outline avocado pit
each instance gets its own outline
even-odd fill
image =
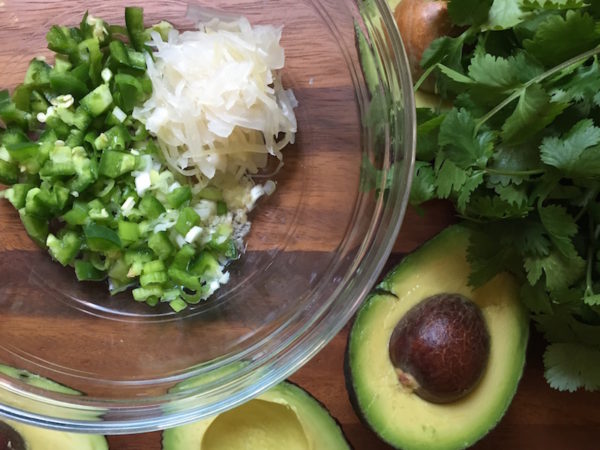
[[[460,294],[451,294],[443,293],[426,298],[407,312],[397,324],[390,339],[389,350],[390,357],[398,375],[399,382],[407,389],[414,392],[425,400],[436,403],[449,403],[462,398],[475,388],[485,369],[489,357],[490,339],[485,320],[478,306]]]
[[[21,435],[14,429],[4,422],[0,420],[0,449],[22,450],[26,450],[26,446],[24,441]]]

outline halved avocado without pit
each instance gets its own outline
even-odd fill
[[[163,431],[163,450],[324,450],[348,450],[350,447],[337,423],[320,403],[304,390],[289,382],[283,382],[262,395],[242,405],[213,417],[197,422]]]
[[[528,317],[519,300],[518,285],[510,274],[501,273],[476,290],[468,285],[470,267],[466,257],[469,235],[468,228],[456,225],[446,229],[406,258],[393,270],[367,299],[357,314],[349,335],[346,357],[346,381],[352,403],[359,416],[380,438],[396,448],[433,450],[466,448],[488,433],[501,419],[513,398],[523,371],[529,330]]]
[[[0,449],[21,450],[51,450],[55,449],[66,450],[108,450],[108,445],[105,436],[65,432],[47,429],[25,424],[8,419],[0,418]],[[55,392],[74,395],[79,395],[79,392],[70,388],[43,377],[24,370],[0,364],[0,373],[6,376],[17,379],[32,386]]]

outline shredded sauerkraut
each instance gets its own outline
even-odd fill
[[[143,106],[134,110],[133,117],[145,123],[146,128],[156,136],[167,161],[172,168],[188,176],[197,176],[200,182],[206,182],[219,173],[232,175],[239,179],[266,166],[268,155],[282,159],[281,150],[289,143],[293,143],[297,126],[294,109],[298,105],[293,92],[283,88],[279,72],[284,67],[284,51],[280,45],[281,27],[260,25],[254,27],[244,18],[228,21],[213,19],[198,25],[198,30],[181,33],[174,29],[170,31],[166,42],[155,31],[149,44],[153,49],[153,57],[146,55],[147,72],[152,81],[153,93]]]

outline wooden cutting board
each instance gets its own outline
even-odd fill
[[[542,356],[544,344],[539,335],[532,333],[525,372],[516,395],[510,408],[498,426],[473,448],[481,450],[520,450],[595,450],[600,448],[600,392],[594,393],[581,392],[563,393],[550,389],[543,378]],[[391,448],[378,440],[376,436],[360,422],[350,405],[344,383],[343,360],[349,326],[346,326],[324,349],[295,374],[290,379],[310,392],[329,409],[331,413],[341,424],[344,432],[355,450],[386,450]],[[409,209],[403,227],[388,263],[388,268],[398,262],[404,254],[413,250],[452,221],[451,209],[445,203],[433,203],[422,216]],[[134,435],[110,436],[108,440],[112,450],[160,450],[161,433],[156,432]]]

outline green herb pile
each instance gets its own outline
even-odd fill
[[[415,87],[430,75],[436,79],[436,93],[452,108],[418,109],[417,163],[411,201],[415,206],[434,198],[451,199],[458,215],[473,227],[474,232],[467,256],[472,266],[471,283],[479,286],[500,271],[507,270],[515,274],[521,282],[521,297],[537,327],[549,342],[544,357],[546,379],[552,387],[562,390],[600,389],[600,163],[600,2],[577,0],[451,0],[448,6],[449,14],[458,31],[456,36],[436,39],[425,52],[421,64],[426,71]]]
[[[146,46],[151,30],[166,36],[171,26],[163,21],[151,28],[144,28],[142,8],[125,8],[125,27],[111,25],[86,13],[78,27],[52,26],[47,34],[48,47],[56,53],[53,67],[41,59],[32,59],[23,82],[11,93],[0,90],[0,118],[4,127],[0,131],[0,182],[11,187],[0,192],[17,210],[28,234],[60,264],[74,267],[77,278],[83,281],[108,280],[111,295],[132,287],[134,300],[153,306],[165,301],[176,311],[206,298],[229,278],[223,270],[226,263],[238,255],[228,207],[219,188],[212,186],[197,189],[168,169],[155,140],[147,132],[143,124],[131,116],[134,107],[143,103],[152,94],[152,83],[146,73]]]

